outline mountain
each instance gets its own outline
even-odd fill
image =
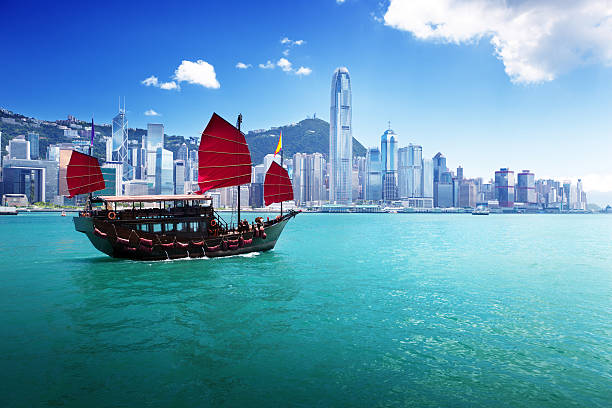
[[[2,155],[7,154],[8,141],[19,135],[26,135],[30,132],[37,132],[40,137],[40,153],[43,158],[49,145],[61,143],[70,143],[77,139],[88,143],[90,133],[87,129],[91,129],[91,122],[87,122],[73,118],[69,120],[46,121],[29,117],[0,108],[0,130],[2,134]],[[104,162],[105,156],[105,147],[104,138],[112,136],[112,128],[110,124],[103,124],[95,123],[95,131],[93,155]],[[197,147],[197,138],[187,138],[183,136],[166,134],[164,147],[176,154],[177,150],[183,143],[187,143],[189,149],[194,151]],[[148,130],[131,127],[128,131],[128,138],[131,146],[138,145]],[[71,129],[81,133],[78,138],[64,135],[64,129]]]
[[[305,119],[297,123],[264,130],[254,130],[247,133],[246,137],[251,153],[252,160],[254,164],[262,163],[265,154],[274,153],[278,140],[279,133],[282,129],[283,136],[284,158],[291,158],[296,152],[307,153],[313,153],[318,152],[328,156],[329,150],[329,123],[320,119]],[[75,136],[64,136],[64,129],[71,129],[81,133],[79,138],[84,142],[89,141],[89,134],[86,128],[90,129],[91,123],[70,117],[70,120],[45,121],[29,117],[0,108],[0,130],[2,134],[2,154],[7,154],[8,141],[19,135],[25,135],[29,132],[37,132],[40,136],[40,152],[43,158],[46,154],[47,147],[52,144],[73,142]],[[110,124],[95,124],[95,133],[93,155],[102,160],[105,158],[105,147],[104,138],[112,136],[112,128]],[[188,137],[177,135],[165,135],[165,148],[175,153],[182,143],[187,143],[189,150],[197,150],[198,138]],[[130,128],[128,132],[129,141],[131,145],[137,145],[146,133],[146,129]],[[365,156],[365,149],[363,145],[353,138],[353,156]]]
[[[254,130],[247,133],[246,137],[251,153],[252,163],[257,164],[262,163],[265,155],[274,152],[277,145],[280,131],[282,131],[283,138],[284,158],[291,158],[296,152],[305,153],[313,153],[318,152],[323,154],[328,157],[329,153],[329,123],[323,120],[315,118],[316,119],[305,119],[297,123],[280,127],[276,127],[266,130]],[[366,150],[362,144],[353,137],[353,156],[365,156]]]

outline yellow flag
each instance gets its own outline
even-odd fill
[[[275,151],[274,156],[278,153],[279,153],[282,148],[282,130],[280,133],[278,144]]]

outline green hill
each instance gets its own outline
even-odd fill
[[[7,154],[8,141],[20,135],[27,135],[28,132],[37,132],[40,136],[40,153],[42,157],[45,157],[48,145],[63,143],[69,143],[73,141],[73,137],[64,136],[64,130],[57,127],[67,121],[44,121],[27,117],[23,115],[5,110],[0,110],[0,130],[2,133],[2,155]],[[109,125],[95,124],[95,133],[93,155],[104,161],[105,157],[105,149],[104,138],[112,136],[112,127]],[[165,134],[165,148],[176,154],[178,149],[182,143],[187,143],[190,150],[197,149],[194,139],[178,135],[169,135]],[[142,136],[146,134],[146,129],[134,128],[130,128],[128,132],[128,137],[130,141],[141,143]],[[84,127],[92,126],[90,122],[77,120],[73,123]],[[1,119],[8,119],[8,122]],[[83,139],[88,141],[88,137]]]
[[[274,153],[278,140],[279,133],[282,129],[283,139],[284,157],[289,158],[298,152],[305,153],[313,153],[318,152],[328,156],[329,152],[329,123],[320,119],[305,119],[299,122],[300,123],[263,130],[251,131],[247,134],[246,139],[250,149],[253,163],[256,164],[262,163],[265,155],[270,153]],[[353,138],[353,156],[365,156],[366,150],[363,145]]]
[[[265,155],[274,152],[278,141],[279,130],[282,130],[283,136],[284,155],[288,159],[298,152],[305,153],[323,153],[327,158],[329,151],[329,123],[320,119],[304,119],[298,123],[269,129],[252,131],[248,132],[246,138],[250,148],[252,160],[254,164],[262,163]],[[19,135],[25,135],[29,132],[37,132],[40,136],[40,153],[43,158],[46,154],[47,148],[50,144],[71,143],[74,138],[64,136],[64,131],[59,126],[66,125],[65,121],[45,121],[27,117],[4,109],[0,109],[0,130],[2,134],[2,154],[7,154],[8,141]],[[111,136],[112,130],[110,125],[96,124],[93,155],[104,161],[105,156],[105,149],[104,138]],[[187,143],[189,150],[197,149],[197,139],[177,135],[165,135],[165,148],[175,153],[182,143]],[[128,133],[129,141],[140,142],[147,129],[131,128]],[[353,137],[353,156],[365,156],[365,148]],[[75,124],[85,127],[90,126],[90,122],[76,120]]]

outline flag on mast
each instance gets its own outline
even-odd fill
[[[275,157],[277,153],[279,153],[282,148],[282,131],[280,131],[279,139],[274,155]]]

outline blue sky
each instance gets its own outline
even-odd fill
[[[595,196],[612,194],[612,166],[606,158],[612,156],[612,53],[607,32],[585,31],[612,13],[600,0],[581,0],[570,3],[591,6],[589,13],[559,8],[547,0],[519,2],[541,20],[499,19],[495,16],[522,12],[511,7],[498,14],[499,1],[491,0],[488,7],[463,9],[452,0],[441,1],[434,11],[426,0],[384,2],[359,0],[331,0],[293,1],[168,3],[151,1],[86,4],[79,2],[9,2],[0,16],[1,53],[0,74],[0,106],[43,119],[63,118],[69,113],[85,120],[94,115],[98,122],[109,122],[117,110],[119,96],[125,96],[130,127],[144,127],[149,122],[162,122],[169,134],[199,136],[213,110],[231,120],[241,111],[246,129],[256,129],[296,122],[314,113],[328,121],[331,75],[337,66],[347,66],[352,78],[354,136],[365,145],[376,145],[389,120],[400,137],[400,144],[419,143],[429,157],[442,150],[451,166],[463,165],[466,177],[491,177],[496,168],[532,169],[537,177],[584,178]],[[571,12],[575,23],[562,25],[537,41],[538,27],[567,16]],[[146,86],[141,81],[155,75],[158,86]],[[179,89],[160,89],[159,84],[173,81]],[[209,63],[214,71],[214,79],[204,77]],[[278,66],[282,57],[291,63],[291,69]],[[276,66],[272,70],[258,67],[269,60]],[[245,69],[235,68],[238,61],[251,66]],[[147,110],[153,110],[161,116],[145,116]],[[178,78],[175,70],[184,67]]]

